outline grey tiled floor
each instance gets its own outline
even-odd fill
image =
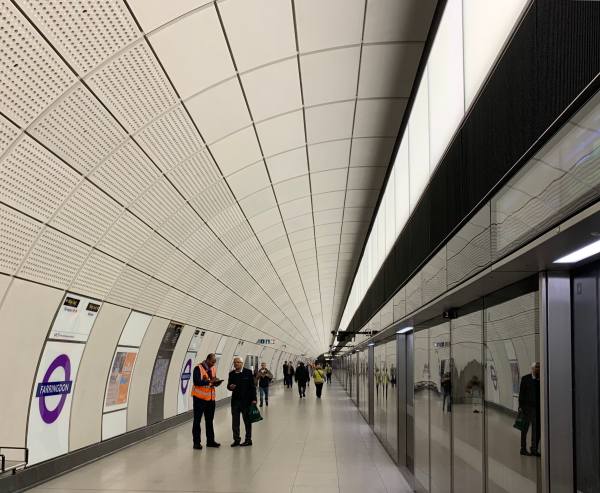
[[[222,444],[220,449],[192,450],[190,422],[46,483],[30,491],[38,493],[54,493],[61,491],[66,493],[141,492],[195,492],[328,493],[332,492],[355,493],[410,492],[409,487],[381,445],[340,386],[335,382],[325,388],[321,400],[316,400],[313,384],[308,390],[306,399],[299,400],[296,390],[286,390],[279,386],[274,389],[269,408],[263,408],[264,420],[253,427],[253,448],[231,449],[230,415],[228,406],[217,409],[215,424],[217,440]]]

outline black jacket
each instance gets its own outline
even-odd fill
[[[227,387],[231,392],[230,385],[235,383],[236,387],[232,392],[231,402],[236,403],[249,404],[257,399],[256,389],[254,376],[252,371],[246,368],[244,368],[238,373],[234,370],[229,373]]]
[[[306,366],[301,366],[299,367],[298,367],[295,374],[295,378],[298,383],[303,384],[304,384],[310,380],[310,378],[308,370]]]
[[[539,410],[540,404],[540,383],[539,379],[534,379],[531,374],[524,375],[521,380],[519,394],[519,408],[534,409]]]

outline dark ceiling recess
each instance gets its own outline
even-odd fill
[[[418,204],[360,304],[347,329],[352,332],[358,331],[447,241],[536,151],[600,88],[600,2],[576,2],[549,0],[539,0],[532,3],[464,121],[431,179]]]

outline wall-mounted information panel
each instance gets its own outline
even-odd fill
[[[164,395],[166,379],[174,350],[183,328],[182,324],[175,322],[171,322],[167,327],[157,354],[150,383],[148,402],[147,423],[150,424],[163,420],[164,416]]]

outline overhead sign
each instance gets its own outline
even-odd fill
[[[87,341],[98,312],[102,304],[100,301],[69,293],[67,293],[53,323],[49,338],[57,340],[74,341],[84,342]]]
[[[85,344],[78,344],[50,341],[46,345],[40,363],[36,377],[30,405],[27,439],[27,446],[29,450],[29,463],[34,464],[68,452],[68,441],[70,414],[73,391],[79,365]]]
[[[264,345],[272,345],[276,344],[276,343],[275,339],[258,339],[257,342],[257,344]]]

